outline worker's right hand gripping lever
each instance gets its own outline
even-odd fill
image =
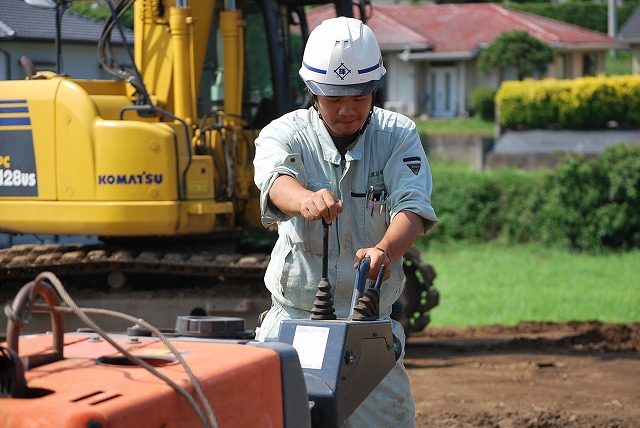
[[[353,308],[353,313],[352,320],[357,321],[371,321],[380,319],[379,317],[380,286],[382,282],[386,267],[385,265],[382,265],[375,284],[367,289],[364,293],[358,300],[357,304]]]

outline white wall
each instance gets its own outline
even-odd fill
[[[632,50],[632,73],[635,75],[640,75],[640,44],[636,45],[633,45]]]
[[[417,89],[415,65],[409,61],[402,61],[395,56],[395,53],[384,57],[384,64],[387,71],[384,88],[385,92],[385,108],[410,116],[415,116],[417,111]]]

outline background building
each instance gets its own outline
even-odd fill
[[[56,50],[55,46],[56,26],[56,9],[41,9],[28,5],[22,0],[2,0],[0,11],[0,80],[11,80],[24,79],[26,76],[20,65],[20,57],[26,55],[31,59],[38,71],[56,71]],[[68,11],[63,14],[61,34],[62,71],[75,78],[111,78],[100,66],[97,55],[97,45],[105,22],[90,19]],[[131,64],[119,33],[115,30],[111,36],[115,54],[123,65]],[[133,43],[134,36],[132,30],[124,30],[128,42]]]

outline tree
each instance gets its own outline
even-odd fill
[[[518,75],[518,79],[522,80],[527,77],[534,77],[545,73],[548,65],[553,59],[553,50],[547,44],[532,36],[527,32],[520,29],[515,31],[503,33],[492,42],[492,43],[480,52],[478,66],[483,73],[487,74],[492,70],[497,70],[502,74],[508,67],[515,67]]]
[[[71,3],[70,10],[76,14],[101,21],[106,21],[111,14],[110,8],[103,2],[99,3],[91,2],[74,2],[76,3]],[[133,29],[133,7],[129,7],[120,18],[120,21],[125,28]]]

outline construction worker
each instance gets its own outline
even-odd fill
[[[286,114],[264,128],[256,140],[255,181],[261,192],[262,223],[267,226],[277,223],[279,235],[265,277],[265,282],[272,295],[272,304],[256,333],[258,341],[277,337],[280,324],[283,319],[309,319],[322,273],[323,247],[323,221],[329,223],[328,274],[338,319],[349,316],[356,269],[363,258],[370,258],[369,279],[375,280],[382,266],[386,266],[380,296],[380,319],[390,319],[392,304],[400,297],[404,280],[402,257],[420,235],[428,232],[438,221],[431,205],[432,178],[428,161],[413,121],[401,114],[374,107],[375,91],[386,72],[377,40],[371,29],[357,19],[340,17],[326,20],[312,32],[307,43],[299,73],[309,91],[312,106]],[[401,357],[391,371],[347,421],[347,427],[411,427],[415,425],[415,408],[408,376]],[[401,324],[393,319],[393,331],[404,347],[405,336]]]

